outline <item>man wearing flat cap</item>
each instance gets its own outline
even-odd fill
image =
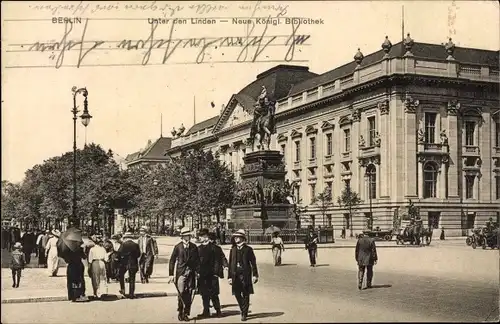
[[[250,301],[250,295],[254,293],[253,286],[258,280],[258,273],[255,255],[253,249],[245,243],[246,239],[246,234],[244,230],[240,229],[233,234],[235,245],[231,248],[228,267],[228,281],[231,286],[232,284],[232,292],[235,296],[241,311],[241,320],[246,322],[248,314]]]
[[[169,263],[169,283],[173,282],[178,292],[178,320],[189,321],[189,317],[192,303],[192,294],[194,293],[196,285],[196,277],[199,272],[199,256],[197,246],[191,242],[191,231],[187,228],[183,228],[180,234],[182,241],[174,247]],[[174,269],[175,271],[175,279],[174,276]]]

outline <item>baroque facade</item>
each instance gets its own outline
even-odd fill
[[[445,228],[447,235],[465,235],[470,228],[483,225],[491,217],[499,219],[500,203],[500,123],[498,51],[455,47],[451,40],[445,46],[413,42],[409,35],[404,41],[394,45],[386,38],[381,50],[365,56],[358,49],[353,62],[319,75],[308,71],[306,67],[279,65],[259,75],[256,80],[230,98],[220,115],[193,126],[185,135],[173,140],[167,155],[175,156],[183,150],[196,147],[219,152],[221,157],[239,178],[245,154],[253,150],[248,141],[253,107],[263,85],[276,101],[276,133],[270,147],[283,153],[288,178],[297,185],[296,200],[308,209],[302,216],[301,225],[344,227],[358,232],[367,228],[368,219],[373,219],[373,227],[392,228],[394,215],[400,215],[411,200],[420,210],[420,215],[428,225],[436,229]],[[346,210],[335,202],[346,185],[359,194],[362,200],[350,222]],[[312,199],[327,188],[332,191],[333,205],[324,213]]]

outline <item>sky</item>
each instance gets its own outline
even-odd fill
[[[206,63],[194,64],[199,49],[176,50],[168,64],[157,64],[163,54],[155,52],[147,66],[101,66],[110,63],[141,63],[144,51],[95,51],[87,55],[84,62],[93,66],[76,67],[78,49],[65,53],[64,63],[74,66],[55,68],[49,52],[28,52],[15,44],[31,44],[61,39],[65,25],[52,23],[48,20],[11,21],[15,19],[48,18],[73,15],[61,7],[54,15],[50,10],[64,3],[50,2],[51,8],[36,9],[33,2],[2,2],[2,50],[2,180],[17,182],[23,179],[25,171],[49,158],[71,150],[73,141],[71,109],[73,105],[71,87],[88,87],[89,113],[93,116],[87,130],[79,122],[77,145],[83,147],[85,140],[97,143],[123,157],[144,147],[149,139],[154,140],[160,136],[160,116],[163,115],[163,136],[169,136],[172,128],[183,124],[187,129],[194,124],[193,101],[196,96],[196,122],[218,115],[222,104],[227,104],[229,98],[255,79],[257,74],[283,62],[286,47],[268,46],[261,58],[274,62],[214,63],[209,61],[235,60],[239,49],[207,50]],[[296,50],[295,59],[309,61],[289,64],[306,65],[314,73],[323,73],[351,61],[358,48],[366,55],[379,49],[387,34],[394,45],[402,39],[402,6],[404,5],[404,29],[415,41],[442,44],[451,37],[457,46],[499,50],[499,7],[497,1],[336,1],[326,2],[305,1],[283,2],[263,2],[256,16],[276,15],[278,6],[287,10],[285,16],[323,19],[324,24],[302,25],[296,33],[310,35],[308,45]],[[115,40],[147,38],[150,27],[144,20],[151,17],[163,17],[157,12],[126,9],[122,3],[119,8],[93,10],[89,7],[75,16],[89,18],[108,18],[90,21],[85,36],[87,40]],[[187,24],[174,29],[176,37],[207,37],[240,36],[245,33],[245,26],[232,24],[200,25]],[[235,3],[226,3],[226,8],[204,15],[186,11],[176,13],[181,17],[249,17],[252,13]],[[291,26],[269,26],[268,35],[290,35]],[[159,25],[156,33],[165,37],[169,35],[170,25]],[[68,38],[76,40],[80,37],[83,26],[79,25]],[[99,2],[79,2],[82,9],[88,4],[95,7]],[[48,68],[21,67],[50,64]],[[82,97],[77,96],[77,106],[83,107]],[[240,5],[253,6],[257,2],[247,2]],[[125,17],[137,20],[110,20]],[[153,2],[157,7],[165,6],[160,2]],[[210,108],[212,100],[217,108]]]

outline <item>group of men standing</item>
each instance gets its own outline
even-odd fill
[[[244,230],[239,230],[233,234],[234,243],[230,253],[228,262],[221,247],[217,245],[217,233],[211,233],[206,229],[200,230],[199,235],[201,243],[198,247],[191,241],[191,231],[185,227],[181,232],[182,241],[174,247],[169,264],[169,282],[173,282],[178,292],[178,319],[182,321],[189,321],[192,302],[196,293],[201,294],[203,305],[203,312],[198,317],[210,317],[210,301],[211,301],[218,317],[222,316],[219,295],[220,291],[219,279],[224,278],[224,268],[228,268],[228,282],[232,287],[232,291],[235,296],[241,311],[241,320],[246,321],[248,315],[250,296],[253,292],[253,284],[258,281],[258,273],[255,255],[252,248],[245,244],[246,234]]]

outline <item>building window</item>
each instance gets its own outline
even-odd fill
[[[467,221],[466,228],[469,229],[473,229],[475,224],[476,214],[474,213],[468,213],[466,223]]]
[[[231,161],[233,161],[232,157],[233,159],[233,154],[231,151],[229,154],[229,163],[231,172],[234,172],[233,162]]]
[[[369,130],[369,146],[371,147],[375,146],[376,129],[375,116],[373,116],[368,118]]]
[[[330,214],[328,214],[326,215],[327,219],[327,224],[326,226],[330,228],[332,227],[332,215]]]
[[[475,177],[472,175],[466,175],[465,178],[465,198],[468,199],[473,199],[474,197],[473,190],[474,192],[474,183]]]
[[[500,199],[500,176],[496,176],[495,178],[496,182],[496,199]]]
[[[376,182],[376,167],[372,164],[370,164],[366,169],[366,175],[368,182],[368,199],[372,199],[376,198],[376,187],[377,189]]]
[[[286,144],[282,144],[281,147],[281,151],[282,155],[286,156]]]
[[[436,196],[437,180],[437,167],[432,163],[427,163],[424,168],[423,172],[424,178],[424,198],[435,198]]]
[[[496,147],[500,147],[500,120],[496,120],[498,121],[495,121],[495,145]]]
[[[435,113],[425,113],[425,142],[428,143],[435,143],[435,138],[436,118],[437,114]]]
[[[428,215],[428,226],[434,229],[438,229],[439,227],[440,216],[440,212],[429,212]]]
[[[465,141],[467,146],[473,146],[474,144],[475,125],[475,122],[470,121],[466,121],[465,124]]]
[[[311,203],[315,203],[314,202],[316,195],[316,184],[311,184],[310,187]]]
[[[310,158],[312,159],[316,159],[316,139],[317,138],[313,137],[311,138],[310,139]]]
[[[330,133],[328,134],[326,134],[326,154],[327,156],[331,156],[333,152],[333,143],[332,134]]]
[[[296,141],[295,144],[295,160],[296,162],[300,161],[300,141]]]
[[[344,132],[344,151],[346,152],[350,152],[351,150],[351,142],[350,129],[345,129]]]
[[[351,180],[347,179],[343,181],[345,182],[345,187],[347,190],[350,186],[350,181]]]
[[[326,187],[328,191],[329,191],[331,196],[333,197],[333,193],[332,182],[330,181],[328,182],[326,182]]]

